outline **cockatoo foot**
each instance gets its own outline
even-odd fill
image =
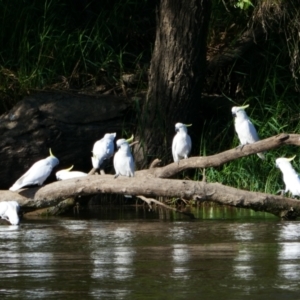
[[[236,147],[236,149],[240,149],[242,152],[242,150],[245,145],[240,145]]]

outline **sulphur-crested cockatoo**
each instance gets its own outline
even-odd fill
[[[179,162],[180,159],[186,159],[190,153],[192,145],[191,139],[187,132],[187,127],[191,126],[192,124],[187,125],[185,124],[180,123],[176,123],[175,127],[175,131],[177,132],[173,139],[172,146],[172,153],[174,161],[175,162]]]
[[[116,136],[116,133],[106,133],[103,138],[95,143],[93,147],[92,154],[93,152],[92,160],[92,164],[94,169],[99,169],[104,160],[108,159],[113,156],[114,152],[114,140]]]
[[[0,202],[0,216],[1,218],[6,220],[12,224],[13,225],[18,225],[19,223],[20,222],[18,213],[20,208],[18,203],[15,201],[2,201],[4,202]]]
[[[54,167],[59,164],[59,161],[52,153],[50,148],[50,156],[44,159],[40,160],[32,165],[30,169],[22,176],[18,179],[10,189],[11,191],[15,191],[23,187],[31,185],[42,185],[49,175]]]
[[[56,171],[56,176],[57,180],[64,180],[74,178],[83,177],[88,175],[89,174],[79,171],[71,171],[73,167],[72,165],[70,168],[61,170],[57,172]]]
[[[125,139],[121,139],[117,140],[116,144],[118,149],[114,156],[113,162],[115,171],[116,172],[115,177],[116,178],[120,175],[125,176],[132,177],[134,176],[134,172],[135,170],[133,157],[130,148],[129,143],[133,141],[133,134],[132,137],[126,140]]]
[[[249,105],[245,105],[245,106],[236,107],[232,107],[232,115],[234,116],[235,120],[234,122],[235,130],[236,131],[241,144],[240,147],[243,147],[244,145],[253,143],[260,140],[259,139],[259,138],[256,130],[252,122],[251,122],[244,109],[248,107],[249,107]],[[266,158],[265,157],[263,153],[257,153],[258,156],[262,159]]]
[[[283,175],[283,180],[285,184],[285,188],[284,193],[290,192],[293,196],[300,196],[300,177],[294,169],[291,164],[291,162],[295,157],[296,156],[289,158],[285,158],[281,157],[276,159],[276,167],[278,167],[281,171]]]

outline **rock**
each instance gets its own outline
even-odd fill
[[[112,96],[100,96],[96,97],[79,94],[75,94],[63,92],[41,92],[30,96],[19,102],[7,113],[0,117],[0,153],[1,157],[0,166],[0,189],[7,189],[22,175],[30,168],[33,163],[48,156],[50,147],[53,153],[60,161],[60,165],[54,170],[46,182],[55,181],[54,174],[57,169],[67,168],[72,165],[78,170],[88,172],[92,168],[91,161],[91,153],[94,142],[100,139],[107,132],[116,132],[119,137],[124,125],[124,117],[130,106],[129,102],[124,98]]]

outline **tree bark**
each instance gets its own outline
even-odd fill
[[[0,131],[1,135],[0,144],[0,176],[1,180],[0,184],[0,188],[7,189],[37,161],[49,156],[49,147],[60,162],[59,169],[66,168],[74,164],[74,169],[87,172],[92,168],[91,159],[91,153],[94,142],[102,138],[105,133],[110,132],[114,132],[121,133],[124,126],[124,118],[131,104],[123,98],[108,96],[94,97],[77,94],[65,93],[61,92],[41,92],[28,97],[21,101],[7,113],[0,117]],[[47,182],[55,180],[53,174]]]
[[[288,134],[282,133],[282,134],[259,141],[255,143],[246,145],[241,148],[236,148],[219,153],[214,155],[208,156],[191,157],[187,159],[182,160],[178,163],[172,163],[166,166],[159,168],[154,168],[147,170],[142,170],[137,172],[137,176],[144,175],[162,178],[169,178],[185,170],[194,168],[198,168],[217,167],[235,159],[236,159],[253,154],[266,151],[277,148],[283,145],[295,145],[300,146],[300,134]]]
[[[300,215],[300,201],[279,196],[236,189],[217,183],[209,183],[184,180],[167,179],[138,177],[134,178],[122,177],[116,179],[111,175],[105,175],[99,176],[89,175],[91,176],[51,183],[42,187],[21,190],[19,194],[8,191],[0,191],[0,200],[6,199],[15,200],[22,206],[23,211],[28,211],[56,205],[63,200],[72,197],[77,197],[102,193],[108,193],[138,195],[143,195],[149,197],[157,196],[168,197],[180,197],[186,199],[193,199],[201,202],[206,201],[215,202],[219,204],[251,209],[258,211],[265,211],[284,218],[294,218]]]
[[[175,0],[161,0],[159,9],[157,13],[156,39],[153,53],[151,61],[148,94],[140,115],[137,133],[138,138],[141,142],[141,146],[135,154],[137,166],[144,167],[157,156],[161,157],[165,162],[170,158],[170,146],[172,137],[174,134],[174,127],[176,122],[191,123],[195,124],[191,135],[200,136],[198,125],[197,127],[198,117],[196,110],[200,101],[202,84],[205,73],[206,41],[210,12],[210,1],[206,0],[191,0],[187,1]]]

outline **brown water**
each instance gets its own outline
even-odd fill
[[[20,227],[0,225],[0,295],[2,299],[300,299],[300,221],[284,222],[264,214],[256,214],[241,210],[207,208],[196,212],[198,219],[193,221],[176,215],[162,217],[162,213],[152,213],[145,211],[128,210],[103,212],[89,216],[42,219],[24,219]]]

